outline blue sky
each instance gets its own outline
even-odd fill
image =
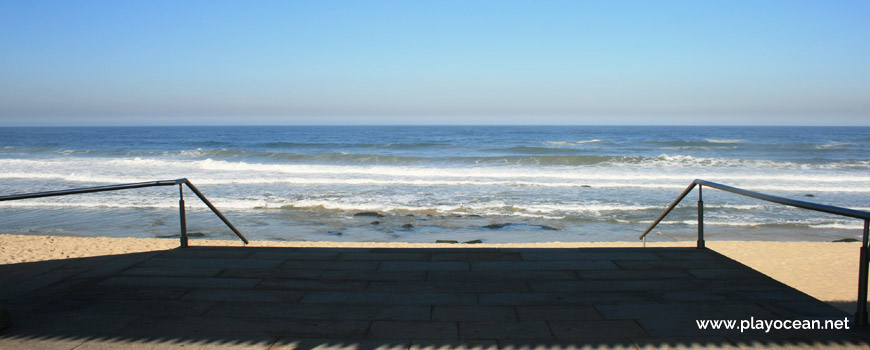
[[[665,124],[870,125],[870,1],[274,1],[9,1],[0,2],[0,125],[283,124]]]

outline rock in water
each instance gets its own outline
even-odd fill
[[[833,242],[859,242],[859,240],[852,238],[843,238],[845,239],[840,239],[832,241]]]
[[[455,244],[459,243],[458,241],[454,240],[436,240],[436,243],[442,243]]]
[[[481,239],[480,241],[479,239],[477,240],[472,240],[464,242],[462,243],[467,244],[479,244],[483,243]]]
[[[414,228],[414,225],[412,224],[404,224],[403,226],[402,224],[402,229],[405,230],[410,230]]]
[[[541,229],[546,230],[557,230],[559,229],[550,226],[544,225],[538,225]]]
[[[385,216],[381,214],[376,212],[359,212],[352,215],[355,217],[383,217]]]
[[[506,223],[502,224],[492,224],[483,226],[483,228],[492,229],[500,229],[510,225],[509,223]]]
[[[378,225],[381,223],[378,221],[373,221],[369,224],[374,225]]]

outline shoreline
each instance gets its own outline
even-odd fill
[[[784,242],[762,241],[707,241],[707,247],[796,289],[851,313],[855,310],[860,242]],[[0,265],[52,260],[90,257],[174,249],[179,247],[179,240],[166,238],[113,238],[0,234]],[[381,243],[377,242],[251,241],[251,247],[326,248],[594,248],[615,247],[642,248],[642,242],[556,242],[534,243],[466,244],[410,243],[400,242]],[[191,246],[244,246],[239,240],[222,240],[190,239]],[[648,242],[647,247],[695,247],[695,241],[674,242]]]

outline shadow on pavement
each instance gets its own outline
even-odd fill
[[[165,251],[6,265],[0,266],[0,306],[11,314],[12,327],[0,332],[1,349],[407,349],[412,348],[555,349],[594,348],[621,349],[702,348],[706,349],[779,348],[869,349],[867,328],[855,329],[848,314],[778,282],[716,252],[691,248],[580,248],[564,249],[514,248],[316,248],[194,247]],[[698,320],[734,320],[736,325],[764,326],[775,320],[850,326],[850,330],[699,329]]]

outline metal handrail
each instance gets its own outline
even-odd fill
[[[111,191],[160,186],[171,186],[178,185],[179,189],[179,208],[181,236],[181,247],[188,247],[188,238],[186,226],[186,219],[183,195],[183,185],[185,185],[213,212],[246,244],[250,243],[245,237],[189,180],[185,178],[180,178],[182,179],[122,184],[92,187],[51,191],[0,196],[0,201],[6,201],[47,197],[89,193]]]
[[[870,256],[868,252],[868,242],[870,242],[870,212],[797,200],[755,192],[704,180],[696,179],[668,206],[663,214],[651,224],[643,234],[639,237],[645,244],[647,235],[697,186],[698,190],[698,233],[697,248],[701,249],[705,248],[703,221],[703,208],[702,187],[707,186],[724,191],[780,204],[864,220],[862,243],[860,250],[858,303],[855,318],[857,324],[863,326],[868,324],[867,302],[868,294],[868,260]]]

